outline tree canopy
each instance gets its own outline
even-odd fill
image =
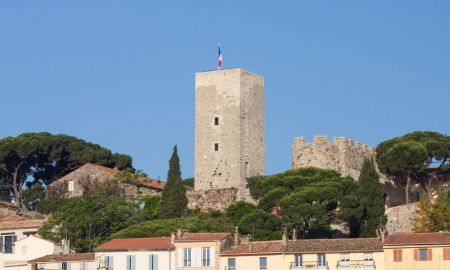
[[[410,202],[410,194],[411,181],[415,180],[419,182],[426,191],[430,192],[430,181],[441,173],[449,171],[450,163],[450,136],[445,135],[435,132],[424,131],[426,132],[416,131],[400,137],[396,137],[385,141],[381,143],[377,146],[377,161],[380,171],[400,183],[406,186],[405,194],[407,203]],[[434,164],[437,166],[432,166]]]
[[[358,183],[349,177],[342,177],[337,171],[310,167],[305,167],[277,174],[255,181],[251,185],[251,194],[258,194],[260,197],[258,208],[268,213],[273,209],[280,212],[282,224],[288,228],[295,228],[298,233],[303,237],[323,237],[330,236],[331,232],[331,222],[339,222],[347,216],[340,216],[339,213],[345,212],[349,208],[358,207],[358,206],[341,204],[341,201],[349,201],[358,187]],[[282,231],[281,224],[279,224],[278,232]],[[252,215],[263,215],[260,212]],[[241,221],[246,219],[245,215]],[[342,222],[348,222],[347,219]]]
[[[412,222],[413,224],[413,231],[417,233],[428,232],[450,231],[450,192],[440,191],[436,199],[432,203],[426,196],[422,197],[418,205],[418,210]]]
[[[121,154],[114,154],[109,150],[98,145],[70,136],[60,134],[56,135],[44,132],[39,133],[25,133],[15,137],[7,137],[0,140],[0,176],[2,182],[6,184],[9,191],[4,193],[8,198],[7,199],[14,198],[18,207],[23,209],[27,208],[22,198],[22,191],[28,187],[33,187],[37,182],[47,185],[77,168],[82,165],[89,162],[109,167],[116,167],[120,169],[128,168],[132,168],[132,160],[130,156]]]
[[[159,217],[164,218],[173,218],[182,217],[186,216],[188,212],[187,205],[186,188],[184,185],[181,177],[180,162],[177,152],[177,146],[174,146],[172,155],[169,161],[169,167],[166,185],[163,190],[161,196],[161,204]]]

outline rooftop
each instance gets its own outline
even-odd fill
[[[44,219],[28,219],[24,217],[15,215],[9,215],[11,216],[7,216],[0,218],[0,230],[22,229],[34,228],[38,228],[42,227],[45,221]]]
[[[378,238],[344,238],[340,239],[319,239],[301,240],[289,241],[285,249],[285,253],[315,253],[324,252],[328,253],[339,252],[374,252],[383,250],[382,240]]]
[[[114,239],[103,244],[99,246],[94,250],[98,251],[108,251],[131,250],[169,250],[174,248],[171,242],[171,237],[150,237],[148,238],[130,238]]]
[[[390,246],[390,245],[394,246],[399,245],[407,245],[438,244],[450,244],[450,232],[439,232],[435,233],[403,233],[395,234],[388,236],[384,243],[385,246]]]
[[[69,254],[51,255],[48,255],[31,260],[29,262],[39,263],[52,262],[65,262],[86,261],[94,261],[95,259],[95,253],[73,253]]]
[[[185,232],[181,237],[177,237],[176,242],[180,242],[187,241],[185,242],[192,241],[219,241],[227,237],[231,236],[231,234],[229,233],[195,233]]]
[[[229,249],[224,251],[220,256],[236,256],[249,255],[280,254],[283,252],[284,248],[283,244],[281,240],[277,240],[275,241],[261,241],[249,242],[249,244],[243,244],[236,246],[232,247]]]

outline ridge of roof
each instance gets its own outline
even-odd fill
[[[104,243],[100,245],[95,248],[96,251],[113,250],[169,250],[174,248],[171,242],[171,237],[167,237],[154,237],[132,238],[119,238],[113,239]]]
[[[399,233],[393,234],[388,236],[384,242],[384,246],[406,245],[410,245],[433,244],[443,244],[450,243],[450,232],[435,232],[431,233]]]

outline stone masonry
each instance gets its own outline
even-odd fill
[[[251,200],[246,184],[246,178],[258,175],[265,175],[264,108],[264,78],[240,68],[196,73],[195,145],[195,179],[194,190],[201,192],[208,190],[227,189],[232,188],[237,189],[237,200]]]
[[[295,139],[292,146],[293,153],[292,168],[297,168],[309,166],[336,170],[345,176],[350,176],[357,181],[365,158],[371,158],[375,159],[375,149],[365,144],[359,143],[344,137],[333,137],[333,143],[330,143],[330,138],[327,136],[315,136],[312,144],[305,143],[304,137],[299,137]]]

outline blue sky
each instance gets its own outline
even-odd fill
[[[56,1],[0,1],[0,138],[32,131],[45,131],[72,135],[132,156],[136,168],[144,170],[151,176],[165,179],[172,146],[178,143],[183,177],[193,176],[194,128],[194,72],[214,69],[217,58],[217,42],[221,42],[225,68],[242,67],[265,77],[265,93],[267,172],[271,174],[289,169],[291,162],[291,141],[298,136],[304,136],[311,142],[314,135],[346,136],[373,146],[388,138],[416,130],[431,130],[450,134],[449,114],[450,91],[450,1],[374,1],[159,1]]]

